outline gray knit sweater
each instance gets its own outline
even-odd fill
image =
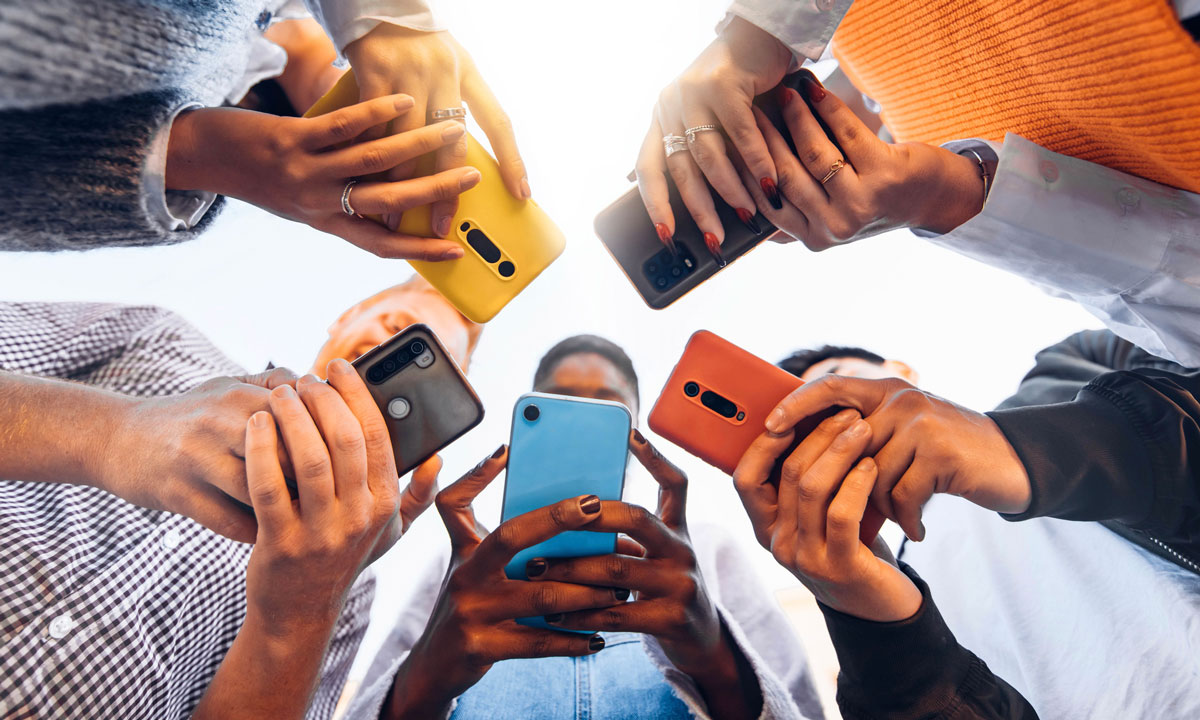
[[[197,236],[216,214],[216,205],[195,229],[170,232],[151,216],[142,177],[153,136],[180,106],[190,103],[219,105],[229,84],[245,71],[255,21],[264,7],[251,0],[1,0],[0,5],[0,250],[81,250],[101,246],[133,246],[180,242]]]

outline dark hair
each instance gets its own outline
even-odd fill
[[[778,367],[800,377],[813,366],[823,361],[833,358],[858,358],[881,366],[886,362],[885,358],[875,353],[859,347],[825,345],[819,348],[796,351],[791,355],[777,363]]]
[[[533,386],[535,390],[545,386],[556,367],[567,357],[588,353],[599,355],[611,363],[629,383],[634,394],[634,399],[640,402],[638,377],[631,360],[622,348],[611,341],[595,335],[584,334],[570,337],[560,341],[543,355],[535,372]]]

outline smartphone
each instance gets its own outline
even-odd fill
[[[432,330],[424,324],[413,324],[352,362],[380,409],[389,431],[399,477],[404,475],[479,424],[484,416],[484,408],[473,388]]]
[[[762,432],[768,415],[780,401],[803,383],[799,378],[708,331],[701,330],[693,334],[648,417],[648,425],[654,432],[731,476],[740,459]],[[860,535],[868,545],[878,533],[884,518],[869,504],[862,521]],[[822,420],[836,412],[839,408],[808,419],[796,429],[796,446]],[[773,476],[778,478],[778,465]]]
[[[634,186],[596,216],[594,225],[596,235],[647,305],[655,310],[665,308],[723,269],[709,253],[699,230],[682,200],[672,179],[667,175],[670,203],[676,226],[674,240],[679,251],[676,256],[664,247],[645,208],[638,188]],[[759,212],[755,218],[762,232],[755,233],[741,223],[734,209],[710,188],[715,208],[725,232],[722,254],[729,265],[756,247],[777,229]],[[794,150],[788,131],[771,93],[758,97],[756,102]],[[785,77],[781,84],[799,91],[801,81],[799,72]],[[822,122],[828,136],[832,139],[832,134]],[[802,91],[799,96],[807,103],[807,98]]]
[[[466,164],[479,170],[483,178],[478,185],[460,195],[458,211],[452,223],[449,238],[458,242],[465,251],[461,259],[439,262],[410,261],[410,265],[469,319],[478,323],[488,322],[562,254],[566,237],[535,201],[514,198],[504,185],[496,162],[476,139],[468,135]],[[311,117],[359,102],[359,92],[353,71],[347,71],[333,88],[304,114]],[[433,236],[430,207],[424,206],[404,212],[397,231],[414,235]],[[434,166],[430,155],[418,161],[417,174],[429,174]]]
[[[529,393],[519,398],[514,408],[502,513],[502,522],[571,497],[593,494],[604,500],[620,500],[623,490],[632,418],[628,409],[620,403],[539,393]],[[568,531],[518,552],[505,568],[506,575],[512,579],[527,579],[525,567],[528,560],[538,557],[556,558],[600,555],[616,552],[616,533]],[[549,627],[541,617],[519,619],[522,624],[538,627]]]

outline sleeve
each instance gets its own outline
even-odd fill
[[[1014,448],[1029,474],[1032,491],[1031,505],[1025,513],[1002,516],[1017,521],[1040,516],[1089,521],[1116,520],[1168,542],[1194,542],[1200,538],[1200,379],[1200,371],[1144,368],[1106,373],[1089,382],[1072,402],[988,412]]]
[[[188,229],[177,230],[153,209],[156,203],[166,203],[160,190],[147,186],[156,135],[163,141],[161,133],[180,110],[192,104],[190,99],[173,91],[158,91],[67,106],[61,105],[0,111],[0,188],[6,200],[0,204],[0,249],[14,251],[84,250],[102,246],[136,246],[177,243],[194,238],[209,225],[223,201],[215,197],[207,211]]]
[[[1033,720],[1038,716],[1027,700],[1002,679],[994,675],[983,661],[958,643],[933,602],[928,585],[906,563],[899,566],[913,581],[922,593],[923,603],[916,615],[906,620],[890,623],[871,622],[839,612],[819,603],[840,664],[837,695],[838,707],[846,720],[874,718],[937,720]]]
[[[333,717],[352,665],[369,623],[371,606],[374,594],[375,582],[373,574],[368,570],[354,584],[336,624],[335,629],[323,661],[317,686],[305,720],[328,720]]]
[[[444,30],[445,26],[440,23],[427,0],[303,0],[314,17],[325,29],[334,43],[340,60],[344,60],[344,48],[374,29],[382,21],[415,30],[429,32]]]
[[[930,240],[956,252],[1019,275],[1055,293],[1069,296],[1105,322],[1116,334],[1153,353],[1185,365],[1200,365],[1200,254],[1200,194],[1182,191],[1093,163],[1054,153],[1012,133],[1003,142],[996,174],[982,212],[950,233]]]
[[[785,3],[778,0],[735,0],[728,9],[725,17],[717,27],[717,32],[721,32],[735,17],[739,17],[755,25],[775,37],[791,49],[799,63],[806,59],[816,61],[823,55],[835,31],[854,0],[791,0]]]
[[[998,409],[1069,402],[1075,399],[1080,390],[1096,377],[1111,371],[1144,367],[1177,368],[1175,364],[1155,357],[1106,330],[1091,330],[1077,333],[1037,353],[1034,366],[1023,379],[1016,394],[1002,403]]]

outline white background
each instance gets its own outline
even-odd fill
[[[488,407],[485,422],[445,453],[447,483],[507,439],[510,409],[517,396],[528,390],[537,360],[550,345],[571,333],[590,332],[609,337],[628,349],[642,380],[643,418],[691,332],[705,327],[772,361],[798,348],[824,343],[860,344],[915,366],[927,389],[975,409],[987,410],[1014,390],[1037,350],[1081,328],[1100,326],[1088,313],[1068,302],[1049,297],[1020,280],[931,246],[901,231],[817,255],[798,245],[761,247],[666,311],[650,311],[639,298],[592,234],[592,217],[623,191],[658,91],[710,40],[725,0],[503,3],[463,0],[442,3],[441,14],[474,57],[515,122],[536,199],[567,233],[568,247],[564,256],[489,325],[473,361],[471,380]],[[355,301],[411,275],[404,262],[380,260],[330,237],[234,202],[205,237],[185,245],[76,254],[0,256],[0,294],[4,299],[83,300],[158,304],[182,313],[244,367],[258,371],[268,362],[307,370],[330,322]],[[690,517],[725,524],[747,546],[773,589],[796,584],[754,542],[729,479],[669,447],[667,453],[692,475]],[[406,600],[410,574],[445,543],[436,513],[430,512],[378,566],[381,581],[373,614],[386,622]],[[495,526],[502,484],[498,481],[478,503],[483,522]],[[632,482],[633,498],[653,498],[652,481],[640,474]],[[376,622],[362,654],[371,655],[385,628]]]

